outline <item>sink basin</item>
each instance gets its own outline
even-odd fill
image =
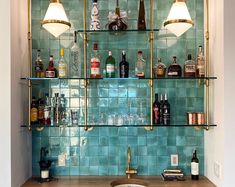
[[[148,183],[143,180],[139,179],[132,178],[130,179],[119,179],[111,182],[111,187],[147,187],[148,185]]]

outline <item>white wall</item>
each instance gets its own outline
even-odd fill
[[[1,168],[0,173],[0,186],[3,187],[3,186],[10,187],[11,185],[11,167],[10,138],[10,131],[11,127],[10,126],[11,122],[10,113],[10,66],[11,62],[10,53],[10,1],[2,1],[0,8],[0,20],[1,24],[0,37],[0,54],[1,58],[0,65],[1,65],[0,72],[0,83],[1,87],[0,96],[1,100],[0,109],[0,119],[1,117],[0,124],[1,127],[0,134],[0,163]]]

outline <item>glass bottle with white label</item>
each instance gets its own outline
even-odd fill
[[[107,59],[106,60],[106,66],[105,64],[106,68],[105,66],[106,72],[106,78],[115,78],[115,60],[112,55],[112,53],[113,52],[109,51],[109,55]]]
[[[196,75],[196,65],[195,61],[192,60],[192,58],[191,54],[188,54],[188,58],[185,62],[184,67],[184,76],[187,77],[195,77]]]
[[[197,76],[200,77],[205,77],[205,58],[203,53],[203,49],[202,46],[199,46],[199,48],[197,60]]]
[[[60,51],[60,58],[58,66],[58,74],[59,78],[66,78],[67,76],[67,64],[64,58],[64,48],[61,48]]]
[[[198,180],[199,178],[199,161],[197,157],[197,154],[196,149],[193,154],[193,156],[191,162],[191,179],[194,180]]]
[[[101,78],[100,69],[100,59],[98,51],[98,44],[96,43],[94,43],[93,52],[91,59],[90,66],[90,78]]]
[[[182,71],[181,66],[177,63],[177,59],[175,55],[173,58],[173,62],[172,63],[168,68],[168,74],[166,74],[170,77],[181,77],[182,73]]]

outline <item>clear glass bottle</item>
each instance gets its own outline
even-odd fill
[[[43,124],[46,125],[50,125],[51,123],[51,101],[48,93],[45,94],[45,98],[44,102],[45,100],[44,113]]]
[[[100,25],[99,16],[98,1],[99,0],[93,0],[93,2],[91,12],[91,19],[90,26],[90,30],[100,30]]]
[[[61,48],[60,51],[60,59],[58,65],[58,74],[59,78],[66,78],[67,76],[67,64],[64,58],[64,48]]]
[[[78,78],[82,77],[81,66],[82,65],[81,62],[82,62],[81,59],[81,49],[78,44],[77,41],[77,33],[78,32],[74,31],[74,42],[70,50],[70,63],[69,67],[70,67],[69,73],[71,78]]]
[[[98,44],[96,43],[94,43],[93,52],[90,65],[90,78],[101,78],[100,67],[100,59],[98,51]]]
[[[37,50],[37,57],[35,63],[35,77],[38,78],[43,78],[45,76],[44,73],[44,67],[43,62],[41,58],[41,50]]]
[[[119,64],[119,68],[120,78],[128,78],[129,76],[129,64],[126,60],[126,52],[124,51],[122,51],[122,60]]]
[[[184,67],[184,76],[187,77],[195,77],[196,75],[196,65],[195,61],[192,60],[192,58],[191,54],[188,54],[188,58],[185,62]]]
[[[54,64],[53,55],[50,55],[50,60],[49,61],[48,68],[46,70],[46,77],[49,78],[53,78],[57,77],[57,71],[55,67],[54,68]]]
[[[197,77],[205,77],[205,58],[203,53],[203,49],[202,46],[199,46],[199,48],[197,60],[197,72],[196,70],[197,74]]]
[[[135,76],[139,78],[145,78],[145,65],[146,63],[144,59],[143,60],[143,55],[142,51],[138,51],[137,56],[137,60],[135,66]]]
[[[137,26],[138,30],[146,30],[145,14],[144,0],[140,0],[139,5],[139,13],[138,20],[138,24]]]
[[[106,66],[105,64],[106,68],[106,78],[115,78],[115,60],[112,55],[112,53],[113,52],[109,51],[109,55],[107,59],[106,60]]]
[[[153,70],[154,78],[161,77],[165,77],[166,71],[166,66],[163,62],[162,64],[161,58],[158,58],[157,62],[154,66]]]
[[[178,64],[177,63],[176,56],[173,57],[173,61],[172,63],[168,68],[168,76],[171,77],[181,77],[182,75],[182,69],[180,65]]]
[[[53,99],[53,122],[54,126],[55,124],[59,124],[60,120],[60,102],[59,93],[55,93],[55,97]]]

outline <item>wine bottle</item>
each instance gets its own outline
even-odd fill
[[[128,78],[129,76],[129,64],[126,60],[126,53],[124,50],[122,53],[122,60],[119,64],[120,78]]]
[[[191,179],[194,180],[198,180],[199,178],[199,159],[198,161],[196,150],[195,150],[193,154],[193,156],[191,162]]]
[[[167,98],[167,94],[166,93],[164,97],[163,108],[162,106],[163,112],[162,110],[163,116],[163,125],[169,125],[170,123],[170,105]]]
[[[115,60],[112,56],[112,52],[110,51],[109,50],[109,55],[107,59],[106,60],[106,78],[115,78]]]
[[[144,0],[140,0],[139,6],[139,10],[138,23],[138,30],[146,30],[145,14],[144,1]]]
[[[160,124],[160,104],[158,100],[158,93],[155,93],[155,100],[153,104],[153,114],[154,124]]]
[[[164,103],[163,96],[161,93],[160,97],[159,108],[159,120],[160,124],[163,124],[163,105]]]

